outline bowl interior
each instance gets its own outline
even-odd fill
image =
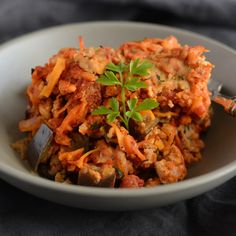
[[[177,37],[182,44],[188,44],[192,45],[201,44],[211,51],[207,55],[208,60],[215,64],[215,68],[212,77],[223,82],[225,90],[231,94],[236,94],[236,79],[235,81],[236,67],[235,52],[224,46],[206,38],[182,31],[171,28],[153,25],[148,25],[144,24],[138,25],[132,23],[128,24],[116,23],[111,24],[105,23],[98,23],[89,26],[86,24],[72,25],[62,28],[47,29],[46,31],[34,33],[19,39],[14,40],[0,48],[0,67],[1,71],[0,86],[0,142],[1,146],[0,153],[0,164],[3,163],[20,171],[31,174],[27,164],[20,159],[15,152],[11,149],[10,144],[20,137],[17,126],[19,120],[23,118],[26,105],[25,89],[30,82],[30,70],[37,65],[44,64],[50,56],[56,53],[60,48],[67,47],[77,47],[77,39],[78,35],[82,35],[87,46],[92,46],[107,45],[115,47],[126,41],[133,40],[140,40],[146,37],[165,37],[169,35],[173,35]],[[214,115],[211,127],[205,135],[206,147],[203,154],[203,160],[190,168],[188,178],[192,178],[210,172],[228,164],[235,162],[236,150],[236,120],[224,113],[222,109],[214,105]]]

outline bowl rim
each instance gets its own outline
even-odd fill
[[[141,197],[155,195],[161,195],[167,193],[174,193],[178,191],[183,191],[193,187],[197,188],[197,187],[202,185],[207,184],[217,179],[222,178],[236,172],[236,160],[231,163],[214,171],[195,177],[178,182],[165,185],[163,185],[147,188],[130,189],[112,188],[104,188],[84,186],[64,184],[52,181],[39,176],[28,173],[22,172],[4,164],[0,163],[0,170],[3,174],[8,175],[25,183],[46,189],[54,190],[58,192],[63,192],[87,196],[108,197],[106,198],[115,197],[127,198],[130,197]]]
[[[148,28],[157,28],[164,30],[170,30],[173,32],[181,33],[182,35],[186,35],[199,38],[200,39],[205,40],[225,49],[236,55],[236,49],[233,48],[227,45],[220,41],[193,31],[168,25],[161,24],[148,22],[126,21],[118,21],[114,20],[108,21],[104,21],[100,20],[102,21],[95,21],[75,22],[58,25],[51,26],[47,27],[37,30],[32,31],[22,35],[13,37],[12,39],[5,41],[4,42],[0,44],[0,51],[11,45],[15,43],[20,43],[20,42],[28,39],[29,38],[34,37],[41,34],[48,34],[48,33],[53,31],[57,31],[66,27],[67,28],[72,28],[80,26],[85,27],[83,26],[87,26],[89,27],[97,25],[97,26],[106,25],[108,26],[111,25],[115,27],[117,26],[128,27],[137,27],[144,26]]]
[[[182,191],[205,184],[206,184],[229,175],[236,175],[236,159],[230,163],[211,172],[175,183],[157,186],[151,188],[131,189],[116,189],[92,187],[62,184],[32,174],[23,172],[3,163],[0,162],[0,174],[20,180],[26,183],[47,189],[63,192],[87,196],[108,197],[118,197],[122,198],[135,197],[140,197],[156,195],[168,193],[173,193],[178,191]],[[63,28],[79,27],[80,26],[87,27],[95,26],[99,27],[107,25],[107,26],[132,27],[143,27],[158,28],[161,30],[170,30],[174,33],[180,33],[183,35],[190,36],[207,41],[232,53],[236,56],[236,51],[232,48],[216,40],[197,33],[175,27],[152,23],[125,21],[92,21],[90,22],[72,23],[49,27],[26,34],[15,38],[0,45],[0,52],[15,44],[31,38],[32,37],[37,37],[37,35],[46,34],[53,31],[63,30]]]

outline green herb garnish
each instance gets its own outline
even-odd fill
[[[120,179],[124,177],[124,173],[119,169],[120,168],[114,167],[117,175],[117,178]]]
[[[158,102],[152,99],[148,98],[144,100],[138,105],[138,98],[133,98],[127,101],[126,100],[126,89],[133,92],[141,88],[146,88],[146,83],[140,80],[140,76],[148,76],[148,69],[152,68],[153,65],[149,62],[145,60],[141,63],[139,59],[134,60],[136,61],[131,61],[128,65],[122,62],[117,65],[109,63],[106,68],[106,72],[97,79],[96,82],[108,86],[116,85],[121,87],[121,107],[122,113],[120,110],[120,105],[117,99],[113,97],[109,102],[109,108],[104,106],[100,106],[91,113],[94,115],[107,115],[107,122],[113,122],[118,117],[124,124],[127,130],[129,130],[129,120],[132,119],[136,121],[140,121],[144,120],[140,112],[140,111],[145,110],[151,110],[155,108],[159,105]]]

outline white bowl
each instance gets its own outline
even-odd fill
[[[68,46],[77,47],[77,35],[82,35],[87,46],[109,45],[115,47],[126,41],[133,40],[141,40],[146,37],[165,37],[171,35],[176,36],[182,44],[188,44],[193,45],[200,44],[211,50],[207,57],[215,66],[212,78],[222,81],[228,92],[236,95],[236,52],[228,47],[211,39],[189,32],[174,28],[152,24],[124,22],[93,22],[73,24],[51,28],[33,33],[13,40],[0,47],[0,69],[1,73],[0,84],[0,177],[11,184],[27,192],[48,200],[72,206],[84,208],[106,210],[122,210],[147,208],[160,206],[196,196],[221,184],[235,175],[236,171],[236,119],[229,116],[219,107],[214,106],[214,112],[213,123],[205,138],[206,144],[202,161],[190,168],[188,178],[182,182],[150,188],[136,189],[111,189],[77,186],[62,184],[45,179],[32,173],[25,162],[23,162],[11,148],[10,144],[20,136],[17,127],[18,121],[23,118],[26,105],[24,93],[26,87],[30,82],[30,69],[40,64],[44,64],[50,56],[56,53],[60,48]]]

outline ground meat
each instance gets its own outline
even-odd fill
[[[136,188],[143,187],[144,185],[144,180],[140,179],[138,176],[134,175],[129,175],[125,176],[122,180],[120,187],[123,188]]]
[[[86,101],[87,103],[88,110],[91,111],[96,107],[101,104],[102,99],[101,90],[101,85],[93,81],[83,80],[78,80],[78,81],[76,84],[77,88],[75,92],[70,96],[66,97],[70,100],[74,101],[75,103],[78,101]]]
[[[76,88],[76,86],[68,81],[64,80],[60,80],[59,83],[59,90],[62,95],[63,95],[70,93],[75,92]]]
[[[88,105],[88,109],[91,111],[92,110],[96,107],[101,104],[102,99],[101,92],[101,88],[100,84],[96,83],[97,82],[83,81],[79,90],[81,93],[81,97],[85,99],[86,100]]]

